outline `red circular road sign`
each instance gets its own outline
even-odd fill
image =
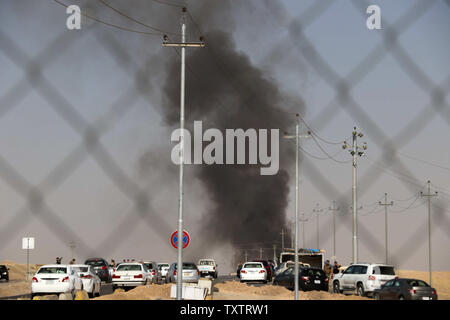
[[[176,232],[173,232],[170,238],[170,242],[173,247],[177,249],[178,247],[178,231],[174,231]],[[182,237],[183,243],[183,249],[184,249],[189,245],[190,241],[190,237],[187,231],[183,230],[183,239]]]

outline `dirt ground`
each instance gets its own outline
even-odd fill
[[[234,281],[225,281],[227,282],[214,284],[212,300],[292,300],[295,294],[283,287],[270,285],[256,287]],[[154,285],[140,286],[125,292],[120,290],[114,294],[106,295],[93,299],[94,300],[171,300],[170,295],[171,284],[163,284],[159,285],[153,284]],[[26,282],[26,264],[18,264],[11,261],[2,261],[0,264],[3,264],[10,268],[10,283],[0,283],[0,297],[11,296],[30,293],[31,286],[30,281]],[[437,271],[433,273],[433,285],[436,289],[440,300],[450,300],[450,271]],[[317,291],[305,292],[299,291],[299,298],[302,300],[352,300],[369,299],[360,297],[353,295],[333,294],[326,292],[321,292]],[[425,271],[417,271],[397,270],[398,277],[416,278],[429,282],[429,274]],[[30,271],[33,275],[37,269],[37,265],[30,265]]]

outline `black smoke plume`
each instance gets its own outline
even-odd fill
[[[192,131],[193,121],[198,120],[203,121],[203,130],[216,127],[225,135],[225,129],[264,129],[279,128],[281,141],[285,129],[295,124],[295,116],[284,111],[284,107],[288,102],[275,82],[251,62],[248,56],[241,52],[234,42],[232,35],[233,30],[219,29],[206,19],[198,24],[206,43],[206,48],[187,49],[186,86],[186,127]],[[273,243],[280,242],[282,228],[289,233],[286,221],[286,209],[288,204],[289,184],[289,175],[287,171],[293,162],[294,144],[280,141],[280,169],[277,175],[269,176],[260,175],[260,165],[198,165],[193,169],[207,191],[206,197],[212,205],[202,219],[204,237],[203,243],[209,246],[230,243],[235,247],[258,248],[271,248]],[[179,125],[180,69],[180,59],[174,59],[167,64],[167,77],[164,84],[164,104],[163,108],[166,124],[175,129]],[[211,3],[195,12],[197,16],[210,17],[217,14],[215,6]],[[238,8],[232,8],[228,1],[220,1],[221,9],[228,7],[227,14],[232,15]],[[286,236],[286,244],[291,239]]]

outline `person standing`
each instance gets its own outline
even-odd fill
[[[342,266],[336,261],[334,261],[333,270],[333,276],[339,273],[340,271],[340,269],[338,269]]]
[[[70,262],[69,264],[72,264],[70,265],[75,264],[75,260],[76,261],[74,257]]]
[[[56,257],[56,264],[61,264],[62,257]]]

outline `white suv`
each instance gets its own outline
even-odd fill
[[[344,291],[356,291],[359,296],[371,295],[375,289],[379,289],[383,284],[392,279],[396,278],[394,267],[390,265],[358,263],[351,265],[342,273],[336,275],[333,279],[333,292],[337,293],[341,293]]]

